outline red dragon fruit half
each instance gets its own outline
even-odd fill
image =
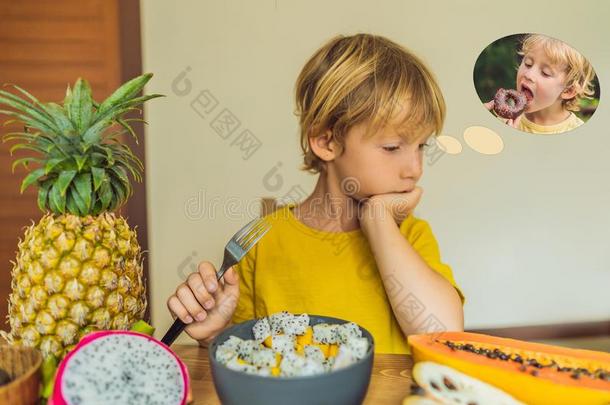
[[[190,386],[187,368],[181,360],[164,344],[150,336],[132,331],[113,330],[89,333],[77,345],[59,364],[49,405],[106,404],[140,404],[185,405],[190,398]]]

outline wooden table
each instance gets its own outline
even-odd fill
[[[403,399],[409,394],[411,383],[412,358],[406,355],[386,354],[375,354],[372,375],[366,398],[364,404],[369,405],[376,404],[401,404]],[[187,365],[191,378],[194,401],[195,405],[216,405],[220,403],[213,384],[207,349],[196,346],[180,345],[175,345],[171,347]]]

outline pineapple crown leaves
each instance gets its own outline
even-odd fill
[[[13,132],[3,135],[3,141],[20,141],[10,148],[11,155],[18,150],[34,151],[38,156],[29,156],[13,161],[12,170],[21,165],[30,170],[21,185],[21,193],[32,184],[38,185],[38,206],[43,211],[50,211],[56,214],[68,212],[75,215],[95,215],[117,209],[124,204],[133,191],[128,175],[138,182],[142,180],[143,165],[126,144],[121,144],[119,136],[129,134],[137,141],[137,137],[130,123],[137,121],[147,123],[139,118],[125,118],[125,114],[135,111],[141,111],[138,106],[151,99],[163,96],[159,94],[138,96],[153,74],[144,74],[125,83],[100,104],[96,103],[92,96],[91,88],[87,81],[79,78],[71,89],[68,85],[63,105],[41,102],[19,86],[12,85],[22,96],[0,90],[0,107],[7,106],[10,110],[0,109],[0,114],[12,117],[4,125],[16,122],[24,125],[24,132]],[[32,163],[38,166],[33,170],[28,167]]]

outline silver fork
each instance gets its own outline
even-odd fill
[[[246,254],[270,229],[271,225],[262,218],[258,218],[253,220],[240,229],[229,241],[225,246],[223,262],[216,275],[217,280],[220,280],[228,269],[239,262]],[[174,322],[161,341],[167,345],[170,346],[187,325],[177,317]]]

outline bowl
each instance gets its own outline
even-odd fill
[[[4,369],[11,377],[11,381],[7,384],[0,387],[0,404],[22,405],[38,403],[40,392],[42,355],[38,350],[27,347],[15,347],[0,343],[0,368]]]
[[[253,405],[346,405],[361,404],[365,398],[370,380],[373,362],[374,350],[374,341],[372,335],[365,329],[360,327],[362,333],[369,341],[369,348],[364,358],[349,366],[339,370],[317,375],[301,377],[265,377],[232,370],[215,359],[216,349],[231,336],[236,336],[243,339],[254,339],[252,328],[258,319],[254,319],[235,325],[224,331],[216,337],[210,346],[209,353],[213,381],[219,398],[224,405],[244,404]],[[310,315],[310,326],[321,323],[342,324],[350,321],[330,317],[314,315]]]

